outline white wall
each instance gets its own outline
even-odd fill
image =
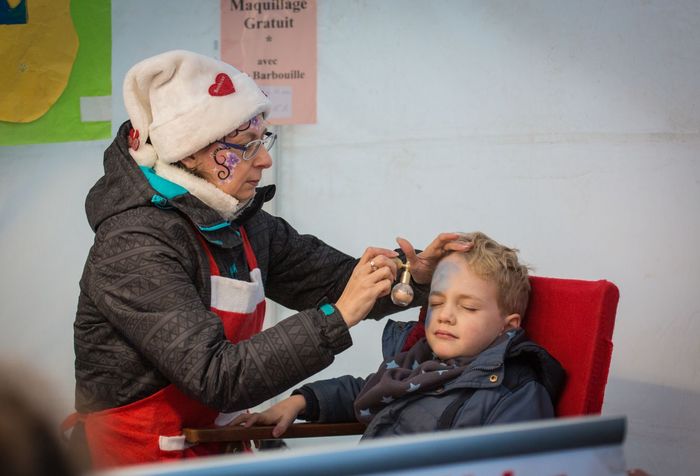
[[[700,462],[696,449],[700,446],[700,347],[697,343],[700,309],[695,296],[700,284],[700,213],[700,89],[700,4],[694,0],[606,1],[325,1],[319,1],[318,68],[318,124],[282,128],[278,151],[276,211],[303,232],[312,233],[341,249],[358,255],[367,245],[392,247],[398,234],[423,247],[439,231],[479,229],[518,249],[539,275],[614,281],[622,291],[614,339],[615,349],[603,413],[629,416],[626,450],[629,466],[640,466],[657,475],[691,474]],[[78,291],[77,283],[91,239],[81,203],[90,185],[100,175],[101,153],[108,141],[0,148],[4,168],[0,183],[0,254],[2,261],[2,353],[35,361],[57,384],[55,399],[69,407],[72,397],[71,325]],[[151,54],[178,47],[217,55],[219,1],[121,0],[113,2],[113,130],[125,117],[120,95],[122,77],[132,63]],[[383,324],[371,322],[352,329],[356,344],[319,376],[372,372],[379,361],[379,337]]]

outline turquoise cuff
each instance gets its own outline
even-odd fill
[[[320,306],[319,309],[325,316],[329,316],[336,312],[336,307],[331,304],[326,303]]]

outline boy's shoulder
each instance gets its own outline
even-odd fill
[[[514,340],[509,348],[504,361],[505,372],[503,385],[512,390],[534,380],[544,386],[550,395],[553,402],[556,402],[563,389],[565,381],[565,371],[559,362],[545,349],[529,339],[523,330]]]

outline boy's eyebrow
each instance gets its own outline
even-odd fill
[[[480,303],[484,301],[481,298],[474,296],[466,294],[462,294],[458,296],[458,299],[467,299],[475,301]]]
[[[484,301],[480,298],[479,297],[466,294],[462,294],[458,296],[459,301],[460,300],[464,300],[465,299],[475,301],[479,303],[483,302]]]
[[[483,300],[479,297],[468,294],[459,294],[457,297],[459,300],[466,299],[474,300],[479,302],[483,302]],[[444,296],[444,293],[440,291],[431,291],[429,295],[430,296],[436,295],[443,296]]]

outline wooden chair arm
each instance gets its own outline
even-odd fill
[[[253,440],[276,439],[272,434],[273,426],[255,426],[248,428],[240,426],[231,426],[218,428],[184,428],[183,432],[188,443],[228,442]],[[292,438],[315,437],[358,435],[364,432],[366,425],[357,422],[349,423],[300,423],[292,424],[280,438]]]

